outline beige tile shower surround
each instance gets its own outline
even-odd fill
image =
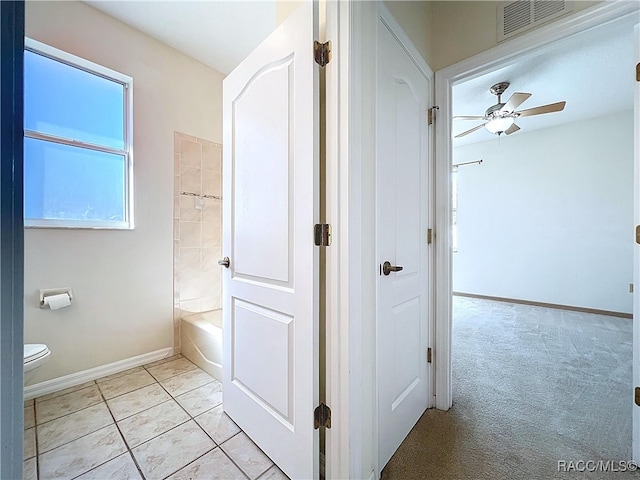
[[[287,478],[222,410],[222,385],[181,355],[172,357],[25,402],[24,459],[24,479],[44,480],[49,479],[134,479],[157,480],[208,479],[275,480]]]
[[[180,315],[191,312],[202,312],[221,308],[221,271],[216,261],[221,257],[221,230],[222,226],[221,213],[221,171],[222,149],[219,144],[177,132],[174,135],[174,329],[174,346],[178,352],[180,348]]]

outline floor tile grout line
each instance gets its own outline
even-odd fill
[[[161,386],[172,398],[187,414],[194,423],[211,439],[215,446],[214,448],[220,448],[221,452],[239,469],[242,474],[250,480],[251,480],[251,476],[242,469],[240,465],[235,462],[221,447],[223,444],[243,431],[241,430],[230,437],[219,443],[198,423],[195,417],[190,414],[186,409],[179,401],[176,397],[180,396],[210,384],[218,380],[212,377],[213,379],[212,381],[198,387],[192,389],[179,395],[175,396],[170,392],[158,381]],[[209,411],[224,403],[222,402],[201,413],[200,415]],[[187,466],[181,467],[178,471]],[[266,471],[261,473],[262,476]],[[196,368],[200,368],[197,365]],[[172,475],[177,472],[173,472]],[[211,451],[210,449],[207,453]],[[224,409],[223,412],[224,414]],[[189,462],[192,463],[194,462]]]
[[[172,396],[172,398],[185,413],[186,413],[190,420],[193,420],[202,430],[202,428],[197,421],[196,421],[194,416],[187,410],[185,406],[184,407],[177,398]],[[214,440],[214,444],[216,444],[217,446],[217,444]]]
[[[36,403],[34,397],[33,402],[33,416],[34,426],[35,444],[36,472],[36,480],[39,480],[40,476],[39,467],[39,458],[38,439],[38,435],[36,411]],[[23,464],[24,467],[24,461]],[[24,471],[23,474],[24,477]]]
[[[208,433],[202,425],[197,421],[195,417],[192,417],[192,419],[205,434],[213,441],[216,446],[216,447],[220,447],[221,443],[225,443],[224,442],[220,442],[220,443],[213,438],[213,436]]]
[[[193,391],[197,389],[218,381],[214,378],[212,377],[211,376],[212,380],[208,382],[198,386],[174,396],[174,395],[169,392],[172,397],[175,398],[184,395]]]
[[[204,414],[209,412],[214,409],[224,404],[221,402],[201,412],[194,416],[192,414],[192,417],[195,421],[196,419],[196,418]],[[191,415],[188,411],[187,413]]]
[[[34,411],[34,431],[35,441],[36,475],[36,479],[40,479],[40,461],[39,456],[40,454],[39,449],[38,430],[36,420],[36,403],[35,400],[33,405]]]
[[[158,382],[169,394],[183,409],[191,418],[200,429],[214,442],[215,448],[220,448],[221,452],[239,469],[242,474],[250,480],[252,480],[250,475],[237,463],[233,459],[222,447],[222,445],[236,436],[242,432],[242,429],[230,437],[219,443],[198,423],[195,417],[190,414],[180,403],[177,397],[193,391],[197,389],[213,383],[218,380],[212,377],[212,381],[200,386],[194,388],[185,392],[175,396],[170,392],[159,382]],[[222,402],[199,414],[201,415],[219,406],[224,404]],[[263,472],[259,475],[263,475],[268,469]],[[224,409],[223,412],[224,415]]]
[[[152,373],[148,370],[146,370],[155,380],[159,382],[168,380],[177,376],[185,374],[193,371],[198,369],[204,371],[204,370],[198,368],[200,367],[195,366],[195,368],[193,368],[179,372],[164,378],[158,378]]]
[[[92,434],[109,427],[113,424],[108,424],[93,431],[77,437],[73,439],[63,443],[57,446],[42,453],[38,452],[38,457],[43,454],[51,452],[74,441],[78,440]],[[111,417],[113,421],[121,436],[122,438],[122,434],[119,429],[117,423],[114,419],[109,408],[104,399],[104,395],[103,397],[101,393],[101,401],[84,409],[89,408],[92,406],[98,405],[104,403],[107,410]],[[86,471],[81,473],[75,477],[82,475],[90,471],[95,469],[113,459],[112,458]],[[126,441],[124,444],[128,452],[129,450]],[[40,473],[38,470],[38,478],[40,478]],[[40,462],[38,458],[38,467]],[[63,416],[57,418],[63,418]],[[82,409],[77,411],[84,410]],[[119,456],[123,454],[117,455]],[[37,436],[36,439],[37,442]]]
[[[95,379],[96,384],[100,385],[101,384],[110,382],[116,380],[121,379],[127,376],[142,372],[143,370],[142,366],[138,366],[136,367],[132,367],[120,372],[118,372]]]
[[[151,381],[150,383],[134,387],[132,390],[126,391],[122,393],[118,393],[118,394],[108,398],[109,400],[126,394],[146,387],[152,384],[157,382],[157,379],[147,372],[143,370],[142,371],[136,372],[128,375],[135,375],[136,373],[145,372],[149,376]],[[101,393],[105,394],[100,386],[112,381],[110,380],[107,382],[102,382],[97,384],[100,389]],[[118,377],[112,380],[122,380],[125,376],[121,377]]]
[[[54,397],[48,398],[45,400],[35,401],[37,399],[42,397],[34,398],[34,406],[49,402],[58,398],[63,397],[66,395],[71,395],[72,393],[76,393],[80,392],[89,388],[97,386],[99,384],[94,380],[89,380],[94,383],[85,387],[79,388],[77,390],[73,390],[69,392],[58,395]],[[89,382],[84,382],[74,386],[78,386]],[[72,386],[68,388],[73,388]],[[45,397],[47,396],[45,395],[42,396]],[[55,393],[57,392],[52,392]]]
[[[170,361],[165,362],[162,363],[157,365],[153,365],[152,367],[148,367],[147,365],[142,365],[142,366],[150,375],[154,377],[158,382],[163,381],[169,378],[173,378],[174,377],[193,370],[199,369],[199,367],[192,362],[190,360],[183,356],[183,357],[172,360],[171,361],[175,361],[183,359],[183,358],[190,362],[193,366],[193,368],[191,368],[182,372],[177,373],[166,378],[161,380],[157,379],[149,370],[158,366],[163,365],[166,363],[170,363]]]
[[[81,408],[77,410],[73,411],[51,419],[39,424],[34,425],[36,426],[43,426],[54,421],[59,420],[61,419],[80,412],[82,411],[100,404],[103,401],[97,401],[97,402]]]
[[[148,411],[151,409],[168,402],[171,400],[175,400],[173,397],[169,397],[171,398],[165,399],[155,404],[127,416],[116,420],[116,424],[118,422],[123,422],[121,421],[127,420],[137,415]],[[107,402],[108,409],[112,408],[111,407],[110,408]],[[178,403],[177,400],[176,403]],[[132,393],[134,392],[129,392]]]
[[[158,383],[156,379],[152,377],[153,381],[151,383],[137,387],[132,390],[116,395],[105,400],[112,400],[114,399],[128,394],[142,389],[150,386],[154,384],[154,383]],[[101,394],[105,395],[104,394],[101,388],[100,390]],[[100,389],[99,385],[99,383],[98,386]]]
[[[186,358],[180,353],[152,362],[151,362],[147,364],[143,364],[142,367],[148,370],[148,368],[152,368],[155,366],[161,365],[168,362],[181,359],[182,358]]]
[[[253,480],[250,474],[243,469],[223,447],[223,445],[233,438],[239,435],[245,431],[241,430],[230,437],[218,446],[225,455],[249,480]],[[269,466],[266,471],[259,474],[256,479],[260,476],[264,474],[272,466]],[[249,441],[253,442],[245,432],[245,435]],[[276,464],[269,458],[273,465]]]
[[[220,448],[214,443],[214,447],[206,451],[206,452],[199,456],[197,458],[186,464],[181,466],[181,467],[167,475],[161,478],[164,480],[175,474],[188,466],[192,464],[204,456],[213,451],[217,448]]]
[[[37,424],[38,418],[37,406],[61,396],[53,397],[43,402],[38,402],[34,398],[32,406],[34,414],[34,428],[36,439],[36,472],[37,478],[40,478],[40,465],[39,458],[41,455],[38,437],[38,427],[46,424],[55,420],[63,418],[95,406],[101,403],[106,407],[113,423],[102,427],[56,447],[57,448],[113,425],[116,427],[120,436],[123,441],[126,451],[78,475],[79,476],[95,469],[127,453],[131,458],[142,479],[146,478],[133,452],[133,449],[185,424],[190,421],[212,441],[213,447],[192,461],[180,467],[177,471],[182,469],[191,464],[203,456],[218,448],[227,459],[242,472],[243,476],[251,480],[252,477],[237,463],[230,456],[221,446],[244,431],[240,430],[222,442],[218,443],[198,422],[196,418],[214,409],[223,405],[223,401],[214,405],[205,404],[207,408],[196,415],[188,411],[186,407],[181,404],[178,397],[182,396],[219,381],[213,377],[207,382],[175,395],[171,392],[156,378],[149,372],[147,365],[142,365],[142,371],[146,371],[153,379],[152,383],[140,387],[128,392],[109,398],[112,400],[124,395],[132,393],[147,387],[158,385],[168,394],[169,398],[164,401],[136,413],[128,416],[116,421],[114,414],[100,386],[100,382],[94,379],[92,384],[77,390],[67,393],[70,394],[74,393],[97,386],[101,400],[95,403],[46,421],[41,424]],[[186,420],[132,448],[126,440],[118,422],[148,410],[170,400],[174,400],[178,405],[187,415],[187,420]],[[162,380],[163,381],[199,369],[194,363],[194,367]],[[272,461],[271,464],[267,469],[260,473],[257,477],[264,476],[275,465]],[[172,360],[167,359],[164,363],[185,358],[183,355]],[[124,377],[119,377],[113,379]]]
[[[187,412],[185,412],[189,417],[188,419],[172,427],[164,432],[158,434],[146,440],[135,446],[131,446],[125,437],[122,431],[118,422],[125,420],[141,413],[145,412],[162,404],[166,403],[170,401],[174,401],[178,406],[183,408],[175,398],[171,397],[171,398],[157,404],[153,406],[136,413],[118,421],[116,421],[107,402],[107,407],[122,437],[125,443],[125,445],[131,453],[134,458],[133,449],[138,447],[158,437],[163,434],[176,428],[186,423],[192,419]],[[163,387],[156,381],[155,383]],[[168,392],[167,392],[170,396],[172,395]],[[137,466],[137,460],[136,463]]]
[[[156,439],[161,436],[179,427],[184,425],[189,422],[193,420],[189,418],[189,419],[183,421],[173,426],[167,430],[157,434],[150,438],[134,446],[130,447],[131,451],[151,441]],[[127,445],[129,445],[128,442]]]
[[[75,441],[86,437],[101,430],[105,429],[111,426],[113,424],[108,424],[90,432],[83,435],[77,437],[71,440],[65,442],[55,447],[50,449],[43,452],[40,452],[39,455],[43,455],[53,451],[59,448],[67,445]]]
[[[108,403],[105,398],[105,402],[114,421],[118,427],[119,431],[121,431],[118,422],[120,422],[133,417],[134,416],[147,411],[160,405],[168,402],[173,401],[186,413],[189,418],[184,422],[178,424],[167,431],[169,431],[178,426],[182,425],[188,421],[192,420],[203,430],[202,428],[191,413],[187,411],[185,407],[180,403],[178,399],[171,394],[160,382],[156,380],[153,384],[148,385],[139,389],[134,390],[127,393],[132,393],[143,388],[153,385],[157,384],[168,394],[170,398],[156,404],[145,409],[123,418],[119,420],[115,420],[115,416],[114,416]],[[161,433],[141,443],[140,445],[161,435]],[[136,448],[139,446],[131,447],[125,438],[126,446],[131,449]],[[223,403],[219,403],[202,413],[204,413],[222,404]],[[201,387],[197,387],[184,393],[190,392]],[[219,444],[212,439],[216,446]],[[201,385],[203,386],[207,385],[213,382],[208,382],[207,384]],[[180,394],[179,396],[184,394]]]
[[[133,454],[132,450],[129,445],[114,416],[104,396],[101,391],[102,397],[107,409],[113,420],[116,428],[124,444],[126,449],[126,453],[128,453],[132,460],[139,473],[142,480],[146,478],[134,455]]]
[[[109,459],[102,463],[71,478],[70,480],[74,480],[86,474],[95,470],[116,459],[120,457],[132,453],[128,450],[126,450],[126,451],[119,454],[114,457]],[[146,480],[144,476],[142,476],[142,480]]]
[[[218,380],[211,376],[212,380],[196,387],[190,389],[177,395],[175,395],[168,390],[161,382],[166,380],[158,381],[156,382],[161,385],[164,390],[173,398],[175,399],[180,396],[184,395],[193,391],[197,389],[205,386],[215,382],[219,382]],[[205,374],[204,370],[202,370]],[[169,377],[172,378],[174,377]]]

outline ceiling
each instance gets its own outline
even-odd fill
[[[276,0],[251,0],[167,1],[148,0],[138,1],[107,1],[85,0],[88,4],[205,64],[224,74],[228,74],[244,58],[265,38],[272,32],[276,24]]]
[[[502,97],[504,103],[513,92],[527,92],[533,95],[518,108],[525,109],[565,100],[567,104],[565,111],[524,118],[516,122],[523,129],[510,138],[524,132],[608,114],[633,108],[634,73],[635,63],[633,26],[632,19],[623,26],[604,26],[560,42],[542,52],[535,53],[453,87],[453,115],[483,115],[487,108],[496,103],[497,98],[488,91],[493,84],[507,80],[512,84]],[[102,11],[221,72],[227,74],[276,27],[276,0],[259,0],[143,1],[84,1]],[[459,145],[489,140],[495,137],[483,128],[454,142]],[[478,125],[479,121],[453,120],[453,131],[455,135]]]
[[[605,26],[560,42],[541,53],[535,53],[514,63],[454,86],[453,91],[453,115],[483,115],[486,109],[497,102],[497,97],[489,92],[490,86],[502,81],[509,81],[511,85],[502,97],[503,103],[515,92],[533,93],[517,110],[521,110],[566,100],[567,104],[564,111],[523,118],[515,122],[522,130],[514,134],[513,138],[520,133],[632,109],[634,100],[635,62],[633,23],[625,24],[624,28]],[[493,139],[496,137],[484,128],[454,141],[455,146]],[[453,120],[453,134],[456,135],[481,123],[473,120]]]

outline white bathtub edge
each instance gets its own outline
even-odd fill
[[[223,376],[222,361],[222,313],[221,309],[208,311],[182,316],[181,334],[181,353],[192,362],[217,380],[222,381]]]

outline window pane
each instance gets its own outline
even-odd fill
[[[118,149],[124,149],[124,85],[60,62],[30,51],[25,51],[25,83],[24,87],[25,105],[25,128],[31,130],[61,137]]]
[[[124,156],[75,147],[25,137],[24,165],[25,171],[24,201],[25,219],[79,220],[88,222],[95,221],[108,221],[121,222],[125,220],[124,206],[126,163]]]

